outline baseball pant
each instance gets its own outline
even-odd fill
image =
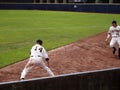
[[[110,46],[111,47],[115,47],[113,46],[117,43],[119,46],[120,49],[120,37],[114,37],[111,39]]]
[[[21,78],[20,76],[21,79],[26,77],[27,73],[36,65],[40,65],[40,67],[41,67],[45,70],[47,71],[50,76],[54,76],[53,72],[51,71],[49,67],[46,66],[41,57],[30,57],[29,61],[28,62],[23,70],[21,74]]]

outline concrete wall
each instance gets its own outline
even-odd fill
[[[0,2],[5,3],[75,3],[73,2],[82,3],[120,3],[120,0],[0,0]]]
[[[12,82],[0,83],[0,90],[120,90],[120,68],[115,68],[113,69],[108,69],[96,71],[85,72],[79,73],[70,74],[62,75],[51,78],[47,77],[49,78],[40,78],[28,80],[22,81],[16,81]]]
[[[65,11],[69,11],[84,12],[91,12],[106,13],[120,13],[120,5],[112,5],[104,4],[106,5],[100,4],[95,5],[97,4],[0,4],[0,9],[6,9],[10,10],[11,9],[22,10],[20,9],[24,10],[22,9],[27,10],[35,10],[33,9],[37,10],[35,9],[40,10],[50,10]]]

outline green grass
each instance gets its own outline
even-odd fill
[[[109,26],[111,25],[111,21],[114,19],[120,22],[120,15],[118,14],[104,14],[88,13],[84,13],[64,12],[44,11],[32,10],[28,10],[30,11],[24,10],[0,10],[0,67],[3,67],[10,64],[24,59],[28,57],[29,57],[29,52],[36,39],[42,39],[44,42],[44,47],[48,50],[49,50],[68,44],[76,41],[86,37],[91,36],[104,31],[108,30]]]

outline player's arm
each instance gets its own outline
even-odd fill
[[[109,45],[109,39],[111,35],[112,34],[108,33],[107,38],[105,40],[105,44],[108,45]]]
[[[109,39],[111,35],[111,27],[108,32],[107,37],[105,40],[105,44],[108,45],[109,45]]]
[[[119,34],[120,32],[120,26],[118,26],[119,30]]]
[[[111,35],[111,33],[108,33],[107,37],[105,41],[108,41]]]
[[[44,47],[42,47],[42,54],[46,61],[49,61],[49,58],[47,53]]]
[[[111,35],[111,26],[108,32],[107,37],[105,40],[107,42],[109,39]]]

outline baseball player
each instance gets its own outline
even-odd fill
[[[26,75],[27,75],[27,74],[34,66],[35,65],[39,65],[40,66],[48,72],[50,76],[54,76],[53,72],[51,71],[49,67],[47,67],[43,61],[43,58],[45,58],[45,59],[48,63],[49,65],[49,59],[46,51],[42,45],[42,40],[37,40],[35,45],[32,47],[30,57],[28,62],[23,70],[21,74],[20,80],[24,80]]]
[[[111,35],[112,38],[110,43],[110,47],[113,48],[113,54],[115,54],[116,50],[115,46],[113,46],[117,43],[119,45],[118,54],[119,60],[120,58],[120,26],[116,24],[118,23],[116,21],[112,21],[112,25],[109,29],[107,37],[108,38],[104,41],[108,42],[108,40],[110,37]]]

